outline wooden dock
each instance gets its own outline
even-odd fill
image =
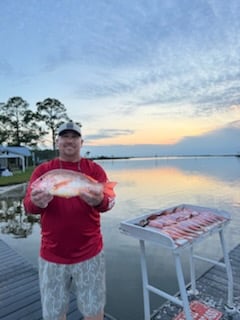
[[[216,265],[211,268],[199,278],[197,279],[196,283],[196,287],[199,292],[198,296],[189,296],[189,301],[196,300],[223,313],[221,320],[240,320],[240,245],[237,245],[229,254],[229,256],[232,269],[233,277],[233,283],[234,308],[231,313],[230,310],[226,310],[225,306],[227,302],[227,275],[224,269]],[[174,303],[167,301],[164,305],[159,308],[152,316],[151,320],[171,320],[175,318],[182,310],[182,308],[173,304]]]
[[[0,239],[0,320],[42,320],[39,286],[38,281],[38,270],[27,260],[10,247]],[[69,311],[67,317],[68,320],[80,320],[83,318],[77,309],[75,298],[72,296],[69,307]],[[104,320],[115,320],[114,318],[106,314]]]
[[[20,255],[13,249],[0,239],[0,320],[42,320],[41,313],[40,295],[38,281],[38,270],[30,262]],[[227,312],[224,307],[227,297],[227,281],[226,274],[223,269],[215,266],[210,269],[199,278],[196,283],[200,294],[196,297],[191,297],[190,299],[196,299],[217,309],[223,313],[221,320],[240,320],[240,309],[238,309],[240,305],[240,244],[231,251],[229,255],[232,267],[234,283],[234,305],[237,311],[231,314]],[[152,320],[171,320],[180,312],[181,308],[169,302],[167,302],[152,314]],[[72,296],[70,303],[68,315],[68,320],[81,320],[82,316],[77,309],[75,298]],[[114,318],[105,314],[105,320],[114,320]],[[132,320],[130,319],[120,319],[123,320]]]

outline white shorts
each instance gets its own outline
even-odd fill
[[[81,313],[85,316],[95,316],[104,311],[106,295],[105,272],[105,266],[104,253],[103,251],[93,258],[80,263],[72,264],[58,264],[46,261],[39,256],[39,277],[41,297],[43,317],[44,320],[59,320],[67,313],[70,295],[70,293],[73,289],[76,295],[78,307]]]

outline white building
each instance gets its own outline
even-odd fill
[[[13,163],[15,168],[21,168],[21,169],[24,173],[27,166],[28,168],[28,161],[30,156],[31,158],[31,153],[29,149],[25,147],[14,147],[10,146],[4,147],[5,146],[0,146],[0,171],[4,170],[4,169],[9,167],[9,159],[15,159],[14,163],[11,160],[11,164]]]

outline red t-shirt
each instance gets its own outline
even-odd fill
[[[64,264],[68,264],[77,263],[93,257],[99,253],[103,247],[103,242],[100,224],[100,212],[104,212],[111,209],[114,204],[114,199],[109,197],[105,194],[102,202],[96,207],[91,207],[78,196],[66,199],[61,197],[54,196],[53,200],[48,204],[47,208],[41,209],[33,204],[30,197],[31,189],[31,183],[43,174],[50,170],[62,168],[71,170],[80,171],[92,177],[99,182],[106,182],[108,179],[106,174],[102,167],[89,159],[81,158],[80,162],[69,162],[61,161],[57,158],[40,165],[35,169],[31,177],[24,200],[25,209],[27,213],[36,214],[41,214],[41,241],[40,256],[47,261]]]

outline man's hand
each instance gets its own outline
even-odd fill
[[[80,197],[83,200],[89,205],[91,206],[95,206],[99,205],[102,201],[104,197],[103,191],[93,190],[89,187],[88,189],[81,192]]]
[[[31,193],[31,200],[36,206],[41,208],[45,208],[47,207],[49,202],[53,199],[53,196],[45,191],[41,190],[33,189]]]

